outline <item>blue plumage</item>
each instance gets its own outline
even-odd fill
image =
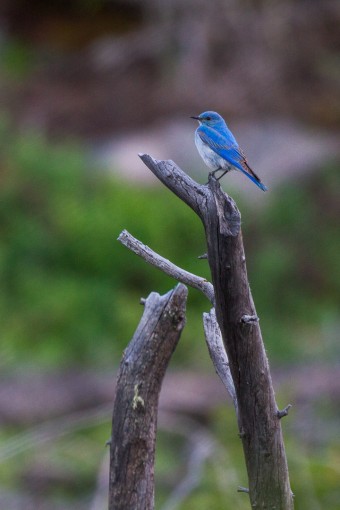
[[[198,120],[200,124],[195,133],[195,143],[199,153],[207,166],[211,169],[213,174],[218,171],[224,171],[218,179],[222,177],[229,171],[234,169],[243,173],[261,189],[266,192],[267,188],[249,166],[244,155],[231,131],[228,128],[224,120],[218,113],[212,111],[202,112],[199,116],[191,118]]]

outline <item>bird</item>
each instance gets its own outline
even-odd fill
[[[241,172],[245,175],[263,191],[267,191],[268,188],[264,185],[249,165],[244,154],[222,116],[213,111],[205,111],[199,115],[190,117],[199,122],[199,126],[195,132],[195,144],[200,155],[207,166],[211,169],[214,176],[216,172],[220,171],[224,172],[217,179],[221,179],[226,173],[232,170],[237,170]]]

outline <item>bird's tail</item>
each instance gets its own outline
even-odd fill
[[[268,189],[261,181],[259,177],[253,171],[245,161],[243,161],[245,167],[239,169],[253,182],[262,190],[265,191],[269,190]]]

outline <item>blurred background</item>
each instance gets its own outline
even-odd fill
[[[107,503],[108,454],[104,444],[110,435],[115,376],[122,352],[137,326],[143,310],[138,301],[153,291],[165,293],[176,283],[146,264],[115,241],[123,228],[184,269],[209,278],[207,262],[196,258],[205,251],[204,231],[193,213],[155,180],[136,154],[145,151],[160,159],[172,158],[197,181],[206,183],[207,171],[194,146],[195,122],[188,118],[210,108],[222,113],[246,154],[250,164],[270,189],[265,195],[241,174],[227,174],[221,185],[235,198],[241,211],[249,277],[270,363],[279,407],[294,404],[288,417],[282,420],[296,510],[340,509],[340,420],[339,309],[340,287],[339,180],[340,74],[339,5],[332,0],[210,0],[49,0],[2,0],[0,8],[0,334],[0,509],[13,510],[106,509]],[[211,307],[198,291],[189,290],[187,324],[165,381],[161,399],[156,467],[156,508],[160,510],[249,509],[248,496],[237,493],[237,487],[248,484],[232,406],[212,367],[203,337],[202,313]]]

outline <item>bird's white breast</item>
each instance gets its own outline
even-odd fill
[[[222,169],[223,170],[231,170],[231,166],[225,159],[221,157],[210,148],[207,144],[203,142],[196,130],[195,135],[195,143],[198,151],[203,160],[208,167],[212,170]]]

